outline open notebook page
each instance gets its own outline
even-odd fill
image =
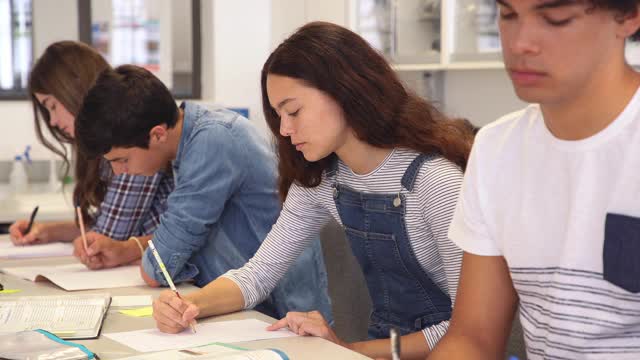
[[[83,295],[46,296],[29,296],[0,299],[0,333],[6,333],[37,329],[43,329],[53,333],[64,339],[85,338],[92,338],[98,335],[104,315],[108,309],[110,298],[109,294],[85,294]]]
[[[82,264],[78,263],[69,265],[47,266],[10,267],[0,268],[1,272],[32,281],[37,281],[43,278],[47,279],[64,289],[69,291],[139,286],[146,286],[140,274],[139,266],[132,265],[100,270],[91,270]]]

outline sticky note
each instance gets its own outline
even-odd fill
[[[17,293],[21,291],[20,289],[5,289],[0,291],[0,294],[10,294]]]
[[[141,307],[143,308],[131,309],[123,310],[119,310],[119,312],[123,314],[128,316],[139,317],[147,317],[152,316],[153,312],[153,308],[151,307]]]

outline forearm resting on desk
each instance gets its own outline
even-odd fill
[[[495,347],[488,345],[486,346],[472,337],[459,334],[448,333],[439,343],[427,359],[431,360],[484,359],[500,359],[504,354]]]
[[[37,224],[42,226],[42,232],[43,232],[47,242],[52,242],[56,241],[65,242],[69,242],[73,241],[76,237],[80,235],[80,230],[72,220],[67,222],[50,222]]]
[[[198,317],[205,317],[230,313],[243,310],[245,305],[243,294],[238,285],[233,281],[227,278],[221,277],[204,286],[201,290],[185,295],[186,299],[194,303],[198,308],[200,312]]]
[[[401,337],[401,357],[406,360],[417,359],[423,359],[429,354],[429,348],[423,332],[415,332]],[[352,350],[372,358],[391,359],[391,348],[390,339],[378,339],[376,340],[372,340],[353,343],[347,346]]]

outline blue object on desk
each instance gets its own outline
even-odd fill
[[[248,119],[249,119],[249,108],[227,108],[230,110],[240,114],[241,115]]]

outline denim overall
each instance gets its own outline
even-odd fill
[[[336,206],[354,255],[362,268],[372,302],[372,310],[368,332],[369,339],[388,338],[390,327],[396,327],[402,335],[419,331],[424,328],[451,319],[451,300],[429,277],[421,267],[410,245],[405,223],[406,200],[403,194],[379,194],[359,192],[339,184],[337,180],[337,161],[327,175],[335,178],[333,194]],[[401,181],[402,186],[410,192],[413,190],[417,175],[423,163],[436,155],[419,155],[408,167]]]

